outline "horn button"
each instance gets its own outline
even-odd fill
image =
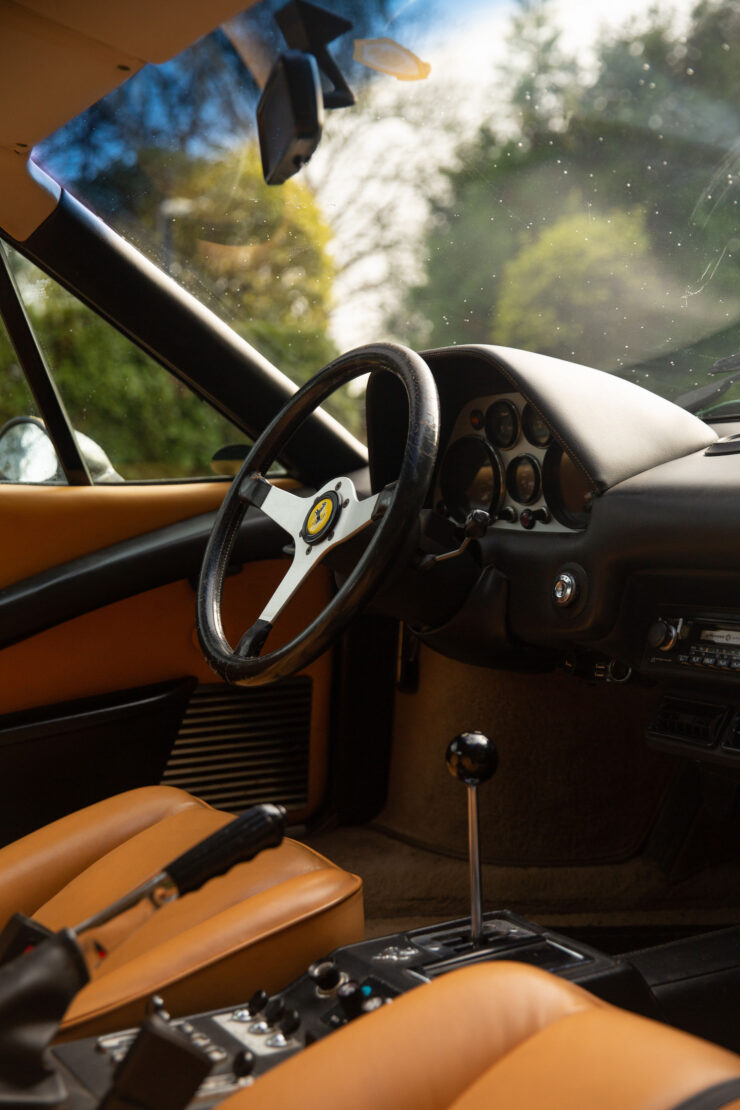
[[[342,502],[336,492],[332,490],[322,494],[315,499],[304,521],[300,535],[309,546],[322,542],[332,534],[341,512]]]

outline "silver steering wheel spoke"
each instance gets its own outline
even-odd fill
[[[244,480],[239,491],[240,498],[256,506],[293,537],[295,546],[291,565],[257,619],[242,637],[236,652],[243,657],[252,657],[259,654],[275,621],[308,576],[330,551],[366,528],[377,516],[382,506],[382,493],[360,500],[350,478],[330,480],[313,498],[302,498],[271,485],[260,474],[251,474]]]
[[[297,495],[272,484],[259,473],[252,473],[242,480],[237,494],[241,500],[258,508],[283,529],[290,534],[294,541],[298,539],[301,527],[306,514],[310,498]]]

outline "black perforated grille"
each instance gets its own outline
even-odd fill
[[[269,686],[246,688],[204,684],[194,690],[166,767],[162,782],[188,791],[217,807],[235,811],[263,802],[280,803],[291,809],[301,808],[307,802],[312,679],[300,676]]]

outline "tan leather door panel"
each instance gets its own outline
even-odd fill
[[[220,682],[202,658],[195,629],[195,590],[183,579],[88,612],[0,650],[0,715],[190,676],[202,683]],[[0,518],[3,522],[4,543],[0,555],[0,588],[97,549],[217,508],[228,484],[219,482],[97,488],[0,486]],[[258,615],[288,567],[285,560],[275,559],[246,564],[239,574],[228,577],[224,592],[225,630],[233,644]],[[331,673],[331,655],[324,655],[305,672],[313,679],[308,813],[318,806],[324,791]],[[331,575],[319,566],[277,622],[269,645],[283,643],[311,621],[332,595]]]

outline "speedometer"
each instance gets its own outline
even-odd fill
[[[536,411],[529,402],[525,407],[522,416],[522,424],[525,436],[532,445],[543,448],[548,446],[551,442],[552,436],[550,429],[545,421]]]
[[[514,501],[527,505],[533,503],[539,497],[541,486],[541,474],[538,461],[532,455],[520,455],[509,464],[506,475],[507,490]]]
[[[485,415],[485,426],[487,438],[494,446],[505,449],[511,448],[517,440],[519,433],[519,419],[517,409],[511,401],[503,399],[490,405]]]
[[[494,516],[500,500],[502,485],[501,471],[496,454],[481,437],[471,435],[455,440],[447,450],[442,466],[440,478],[440,489],[449,514],[461,524],[472,510],[481,508]]]

